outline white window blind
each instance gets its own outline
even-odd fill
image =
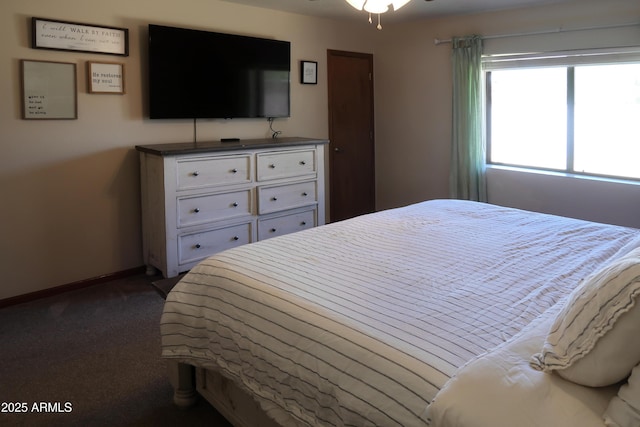
[[[529,67],[547,67],[623,63],[631,63],[640,61],[640,46],[628,47],[571,50],[567,51],[557,51],[526,53],[484,55],[482,59],[483,63],[483,68],[487,71],[503,69],[509,69]]]

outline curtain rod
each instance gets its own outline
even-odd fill
[[[505,34],[484,36],[480,36],[483,40],[490,39],[517,37],[535,35],[539,35],[569,32],[575,32],[593,30],[607,29],[636,26],[640,25],[637,21],[633,23],[627,23],[610,25],[575,28],[571,29],[565,29],[561,27],[554,29],[529,32]],[[438,45],[452,42],[452,39],[444,39],[434,38],[434,44]]]

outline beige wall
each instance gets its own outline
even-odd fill
[[[548,51],[576,48],[626,46],[640,46],[640,3],[636,0],[580,0],[569,4],[473,15],[412,23],[398,27],[387,25],[376,45],[375,56],[376,66],[377,203],[379,210],[426,199],[448,197],[448,184],[452,114],[450,44],[435,45],[434,40],[474,34],[486,36],[538,32],[549,30],[585,28],[633,23],[637,25],[612,29],[557,33],[523,37],[491,38],[484,42],[485,52],[515,52]],[[488,174],[489,202],[515,207],[640,228],[640,182],[633,185],[555,175],[530,174],[501,170],[490,170]]]
[[[376,74],[377,198],[378,208],[387,208],[425,199],[448,197],[448,183],[451,130],[451,87],[450,44],[435,45],[434,40],[474,34],[495,35],[598,26],[602,25],[640,22],[640,3],[636,0],[580,0],[569,4],[464,16],[411,23],[399,27],[386,25],[376,46],[375,59]],[[583,46],[604,46],[617,45],[622,42],[607,31],[556,34],[534,38],[514,38],[486,41],[485,45],[500,50],[496,45],[527,49],[533,47],[554,50],[571,46],[566,40],[588,41]],[[631,30],[625,30],[623,39],[627,43],[640,45],[640,25]],[[640,227],[640,212],[636,224]]]
[[[4,279],[0,285],[1,299],[141,266],[141,251],[138,164],[133,145],[192,140],[191,121],[151,121],[146,118],[145,55],[145,27],[151,23],[233,32],[292,41],[292,117],[275,123],[288,136],[328,137],[326,74],[326,48],[374,53],[375,67],[377,206],[381,209],[448,195],[449,151],[451,124],[450,45],[434,46],[433,39],[476,33],[486,35],[640,21],[640,3],[636,0],[580,0],[570,5],[483,14],[394,25],[387,23],[381,32],[359,23],[342,23],[235,5],[214,0],[184,0],[180,2],[150,0],[91,2],[80,0],[2,0],[0,7],[0,100],[0,193],[4,199],[0,215],[0,267]],[[74,62],[78,67],[78,121],[30,121],[20,120],[19,59],[31,59]],[[130,28],[130,57],[123,57],[29,49],[29,20],[32,16]],[[127,95],[87,95],[85,65],[88,60],[118,60],[126,63]],[[244,138],[269,136],[266,121],[255,120],[199,121],[198,134],[201,140],[235,136]],[[492,180],[492,185],[501,192],[499,203],[550,207],[538,199],[542,191],[527,193]],[[298,61],[302,59],[319,61],[319,85],[313,86],[298,85]],[[637,201],[623,206],[632,212],[640,201],[640,194],[623,192],[625,198],[637,196]],[[593,203],[579,206],[584,211],[598,208]],[[556,196],[548,203],[562,203],[568,199]],[[573,212],[570,206],[561,211],[570,216]],[[546,44],[553,45],[558,38],[550,37]],[[607,202],[615,203],[610,193]]]
[[[284,131],[284,136],[328,137],[326,73],[326,49],[373,52],[369,28],[355,29],[350,25],[210,0],[159,1],[155,0],[113,0],[106,2],[75,0],[3,0],[0,4],[0,24],[2,39],[0,46],[0,192],[3,202],[0,211],[0,299],[142,266],[138,163],[134,145],[139,144],[192,141],[194,124],[190,121],[149,121],[146,109],[146,26],[153,23],[236,33],[292,41],[292,117],[275,121],[275,128]],[[21,120],[19,59],[59,61],[77,63],[78,83],[78,119],[53,121]],[[127,57],[30,49],[30,20],[32,16],[94,24],[129,28],[131,55]],[[127,95],[88,95],[86,87],[86,64],[88,60],[119,61],[125,63]],[[245,138],[270,136],[267,120],[203,120],[198,123],[198,139],[217,139],[230,136]],[[298,63],[302,59],[319,61],[319,85],[298,84]]]

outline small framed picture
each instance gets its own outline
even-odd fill
[[[89,61],[87,65],[88,92],[94,94],[125,94],[125,81],[124,64],[113,62],[93,62]]]
[[[317,62],[313,61],[307,61],[303,60],[301,63],[301,84],[317,84]]]
[[[29,60],[21,60],[22,117],[24,119],[77,119],[76,64],[72,63]]]

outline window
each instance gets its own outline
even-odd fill
[[[489,70],[486,74],[487,97],[488,163],[529,167],[583,174],[640,179],[640,62],[602,65],[545,66],[529,68],[510,68]]]

